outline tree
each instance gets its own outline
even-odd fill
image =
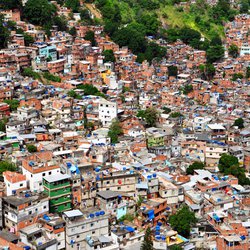
[[[1,13],[0,15],[0,49],[2,49],[6,47],[9,40],[10,34],[9,29],[8,31],[8,26],[7,28],[5,24],[4,26],[5,21],[4,23],[4,17]]]
[[[111,139],[111,143],[117,143],[118,141],[118,136],[122,134],[122,129],[118,120],[114,120],[111,125],[109,129],[108,135]]]
[[[143,119],[149,127],[155,126],[158,116],[158,113],[156,109],[154,108],[148,108],[145,110],[139,110],[137,114],[137,117],[139,117]]]
[[[0,0],[0,8],[5,10],[12,9],[20,9],[22,6],[22,4],[21,0]]]
[[[167,107],[163,107],[164,112],[162,113],[167,114],[169,114],[171,111],[171,109]]]
[[[177,245],[173,245],[175,246],[171,246],[170,249],[171,250],[182,250],[182,247]]]
[[[239,166],[238,158],[234,156],[227,154],[222,154],[222,155],[219,160],[219,170],[224,173],[225,173],[231,168],[229,167],[235,166]]]
[[[207,59],[208,63],[213,63],[223,58],[224,56],[224,50],[223,46],[219,45],[214,45],[216,46],[210,46],[206,53],[207,53]]]
[[[172,76],[177,77],[178,73],[178,69],[177,66],[174,66],[172,65],[168,67],[168,76]]]
[[[239,118],[235,120],[233,126],[236,126],[240,129],[244,128],[244,122],[243,118]]]
[[[66,0],[65,3],[65,5],[66,7],[71,9],[72,11],[76,13],[77,12],[79,12],[80,3],[79,0]]]
[[[57,82],[61,82],[61,78],[58,76],[56,76],[48,72],[44,72],[43,75],[44,78],[50,81]]]
[[[26,33],[23,33],[24,38],[25,46],[29,46],[29,45],[34,43],[35,41],[33,37]]]
[[[73,98],[76,99],[82,99],[81,95],[77,94],[74,90],[70,90],[67,94],[68,94],[68,96]]]
[[[116,60],[114,55],[113,50],[104,50],[103,53],[104,58],[104,62],[115,62],[115,60]]]
[[[179,112],[174,112],[170,114],[171,119],[172,118],[176,118],[184,116]]]
[[[237,81],[239,79],[243,79],[244,77],[242,73],[234,73],[232,77],[232,81]]]
[[[190,233],[190,230],[191,226],[197,222],[194,212],[191,212],[187,206],[183,206],[182,208],[178,210],[176,214],[174,214],[169,217],[169,221],[171,225],[171,227],[175,230],[181,235],[185,237],[189,237]]]
[[[228,50],[229,56],[230,54],[233,58],[237,58],[239,54],[239,49],[237,45],[234,44],[230,45],[230,46]]]
[[[11,111],[13,111],[17,110],[17,109],[19,105],[19,101],[17,99],[14,99],[10,100],[4,100],[5,104],[6,102],[10,107]]]
[[[27,144],[27,149],[29,153],[32,153],[37,152],[37,147],[35,145],[29,144],[28,146]]]
[[[185,85],[183,89],[183,94],[187,95],[188,94],[193,91],[193,86],[190,84],[186,85]]]
[[[227,154],[222,154],[219,161],[219,171],[227,175],[231,174],[232,175],[238,178],[239,184],[242,185],[250,185],[250,179],[246,177],[244,168],[240,167],[239,166],[238,158],[234,156]]]
[[[190,165],[189,166],[186,171],[187,174],[189,175],[194,173],[194,170],[198,169],[202,169],[204,168],[204,164],[201,162],[195,162]]]
[[[69,34],[73,36],[74,38],[77,34],[77,31],[75,27],[73,27],[69,29]]]
[[[245,75],[246,79],[250,78],[250,67],[247,67],[246,72],[246,77]]]
[[[46,0],[28,0],[24,8],[24,17],[30,22],[35,25],[40,25],[42,26],[51,22],[52,22],[52,19],[56,12],[56,7],[50,2]]]
[[[91,42],[91,46],[96,46],[97,44],[95,39],[95,35],[93,31],[87,31],[85,36],[84,39],[90,41]]]
[[[67,29],[67,20],[65,16],[55,16],[53,19],[53,24],[57,26],[59,31],[66,31]]]
[[[153,250],[154,248],[153,249],[152,233],[150,227],[147,227],[144,237],[144,240],[143,241],[140,249],[143,250]]]
[[[2,132],[6,132],[6,124],[8,121],[9,120],[5,117],[1,119],[0,122],[0,131]]]
[[[250,4],[249,0],[241,0],[240,3],[240,13],[248,13],[249,12]]]
[[[17,169],[15,165],[15,164],[12,163],[8,161],[0,161],[0,174],[1,176],[3,172],[8,171],[15,172]]]

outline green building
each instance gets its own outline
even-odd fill
[[[44,193],[46,193],[49,197],[49,211],[52,213],[60,213],[71,209],[72,202],[71,197],[71,190],[72,192],[71,185],[71,180],[70,182],[71,176],[69,175],[60,173],[60,174],[48,176],[43,178]]]

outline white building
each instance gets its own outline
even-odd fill
[[[118,111],[117,108],[117,104],[113,102],[108,101],[104,99],[101,99],[99,103],[99,119],[103,125],[104,127],[108,127],[111,125],[113,118],[114,120],[117,116]]]
[[[248,43],[246,43],[242,45],[240,51],[240,56],[249,55],[250,53],[250,47]]]
[[[3,174],[5,186],[6,186],[6,192],[7,196],[13,195],[17,192],[22,190],[26,190],[27,189],[27,185],[26,176],[15,172],[5,171]]]
[[[94,236],[108,235],[109,231],[109,215],[106,215],[104,211],[92,211],[95,209],[90,209],[84,214],[79,210],[74,210],[68,211],[63,213],[63,218],[66,223],[66,249],[78,250],[81,249],[86,249],[86,241],[87,237]]]
[[[207,117],[195,117],[193,121],[193,127],[194,131],[201,132],[201,131],[205,131],[207,125],[211,120],[211,118]]]

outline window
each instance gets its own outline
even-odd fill
[[[51,171],[50,170],[49,175],[51,175]]]
[[[48,206],[43,206],[43,209],[46,209],[47,207]]]
[[[95,234],[95,231],[92,231],[92,234]]]
[[[21,183],[20,186],[21,188],[23,185],[23,183]]]
[[[77,234],[76,238],[80,238],[79,234],[78,236]]]
[[[46,174],[47,173],[43,173],[42,176],[45,176]]]
[[[32,214],[32,211],[29,211],[29,214]]]
[[[89,224],[92,226],[90,227],[94,226],[94,223]]]

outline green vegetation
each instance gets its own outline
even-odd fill
[[[170,249],[171,250],[182,250],[182,247],[177,245],[173,245],[175,246],[171,246]]]
[[[79,0],[65,0],[65,6],[69,8],[74,12],[79,12],[80,3]]]
[[[113,50],[104,50],[103,52],[104,60],[102,61],[107,62],[115,62],[115,60],[116,60],[114,55]]]
[[[32,68],[25,68],[24,70],[23,68],[22,75],[24,76],[31,77],[35,79],[39,79],[40,80],[41,78],[40,74],[32,70]]]
[[[52,22],[52,19],[56,12],[56,7],[50,2],[46,0],[28,0],[24,8],[23,14],[26,19],[33,24],[42,26],[51,22]]]
[[[210,80],[214,77],[216,70],[214,66],[212,65],[214,64],[207,64],[205,65],[201,64],[200,66],[199,64],[199,69],[201,73],[201,78],[205,79],[206,80]]]
[[[244,128],[244,122],[243,118],[239,118],[235,120],[233,126],[236,126],[240,129]]]
[[[56,76],[48,72],[44,72],[46,73],[43,73],[43,77],[48,80],[50,81],[57,82],[61,82],[61,78],[58,76]]]
[[[232,81],[235,81],[239,79],[243,79],[244,77],[242,73],[234,73],[232,77]]]
[[[172,76],[177,77],[178,73],[178,69],[177,66],[174,66],[172,65],[168,67],[168,76]]]
[[[182,89],[184,95],[187,95],[193,91],[193,86],[190,84],[186,84],[188,85],[185,85]]]
[[[76,36],[77,35],[77,31],[75,27],[73,27],[69,29],[69,34],[73,36]]]
[[[141,246],[140,250],[153,250],[154,248],[153,249],[152,233],[150,227],[147,227],[144,237],[144,239]]]
[[[6,132],[6,124],[8,121],[9,120],[5,117],[1,119],[0,122],[0,131],[2,132]]]
[[[167,114],[171,113],[171,109],[167,107],[163,107],[164,112],[162,113]]]
[[[117,143],[118,141],[118,136],[121,135],[122,135],[122,129],[118,120],[114,120],[111,125],[109,129],[108,135],[111,139],[111,143]]]
[[[96,87],[91,84],[83,84],[85,85],[81,85],[77,86],[77,89],[81,89],[84,90],[84,95],[89,95],[100,96],[104,98],[105,98],[105,97],[104,93],[100,92]]]
[[[35,42],[34,38],[25,32],[21,29],[16,29],[16,33],[18,34],[22,34],[24,38],[25,46],[29,46],[29,45],[34,43]]]
[[[133,214],[127,213],[126,215],[122,216],[119,220],[119,222],[127,221],[132,222],[133,222],[133,221],[135,217]]]
[[[97,44],[95,39],[95,35],[93,31],[87,31],[85,36],[84,39],[90,41],[92,46],[96,46]]]
[[[20,9],[22,6],[22,4],[21,0],[0,0],[0,9],[8,10],[9,9],[17,9],[15,8]]]
[[[32,153],[37,152],[37,147],[35,145],[29,144],[28,146],[27,144],[27,149],[29,153]]]
[[[156,109],[154,108],[148,108],[145,110],[139,110],[137,114],[137,117],[139,117],[143,119],[146,123],[148,127],[152,127],[155,126],[158,116],[158,113]]]
[[[10,31],[7,29],[9,28],[4,25],[4,16],[0,14],[0,49],[2,49],[6,47],[10,36]]]
[[[172,228],[177,231],[180,235],[185,237],[189,237],[190,233],[191,226],[196,223],[197,219],[196,221],[195,214],[192,212],[191,212],[187,206],[183,206],[182,208],[178,210],[176,214],[174,214],[169,217],[169,221],[171,225]]]
[[[250,1],[248,0],[241,0],[240,3],[240,13],[248,13],[250,8]]]
[[[171,118],[176,118],[183,117],[183,115],[179,112],[172,112],[170,115]]]
[[[15,172],[17,169],[15,165],[15,164],[12,163],[8,161],[0,161],[0,175],[4,174],[3,173],[3,172],[8,171]]]
[[[17,109],[19,105],[19,100],[15,99],[10,99],[12,100],[4,100],[4,102],[8,104],[10,106],[10,110],[13,111],[17,110]]]
[[[237,58],[239,54],[239,49],[237,45],[234,44],[230,45],[230,46],[228,50],[229,55],[233,57],[233,58]]]
[[[71,97],[75,99],[82,99],[82,96],[74,91],[75,90],[69,90],[71,91],[67,91],[69,92],[67,93],[69,97]]]
[[[246,79],[250,78],[250,67],[247,67],[246,72],[246,76],[245,74]]]
[[[189,174],[193,175],[194,174],[194,170],[199,169],[204,169],[204,164],[201,162],[196,162],[192,163],[187,169],[186,172],[189,176]]]
[[[239,184],[242,185],[250,185],[250,179],[246,177],[244,168],[240,167],[239,166],[238,158],[234,156],[227,154],[222,154],[219,161],[219,168],[220,172],[226,175],[230,175],[229,174],[233,175],[238,178]]]

